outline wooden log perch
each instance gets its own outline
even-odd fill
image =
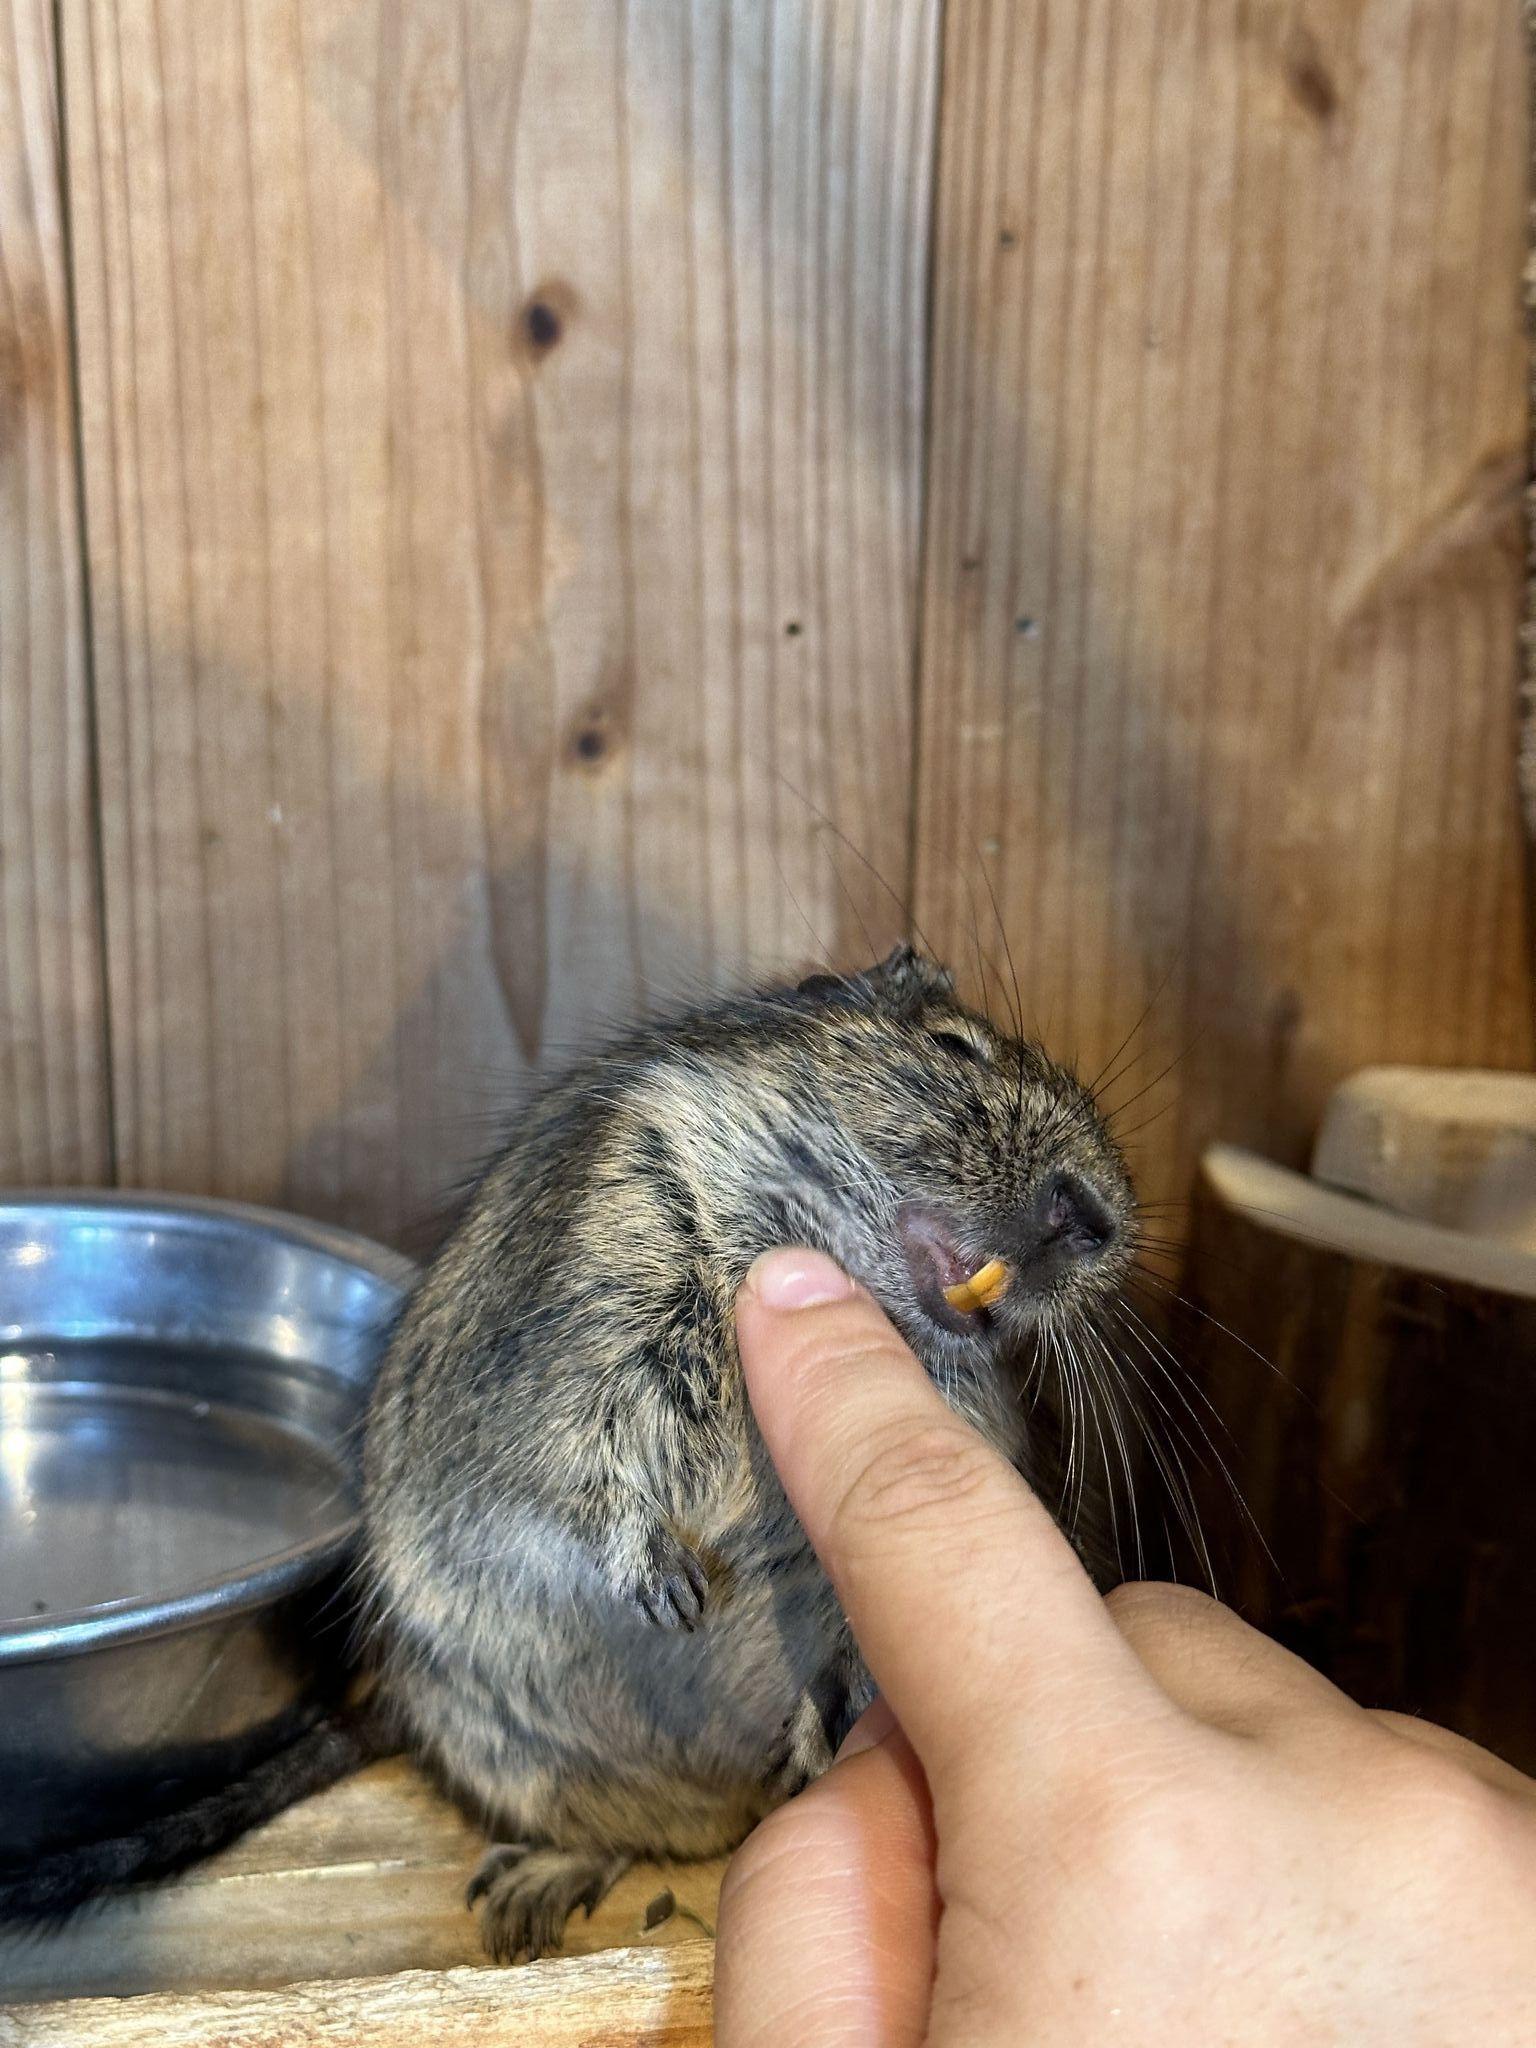
[[[1217,1147],[1205,1156],[1184,1287],[1193,1310],[1180,1332],[1180,1350],[1233,1440],[1217,1440],[1271,1556],[1241,1536],[1241,1514],[1218,1471],[1197,1486],[1224,1596],[1366,1704],[1421,1713],[1495,1749],[1526,1769],[1536,1767],[1536,1492],[1529,1480],[1536,1419],[1536,1256],[1495,1240],[1392,1214],[1232,1148]]]
[[[326,1980],[353,1981],[408,1974],[438,1978],[482,1965],[484,1953],[476,1916],[465,1905],[465,1882],[485,1845],[481,1834],[402,1757],[381,1762],[289,1810],[171,1882],[125,1892],[49,1931],[0,1929],[0,2005],[44,2005],[90,1997],[118,2002],[173,1995],[184,2002]],[[576,1914],[563,1932],[563,1959],[689,1942],[713,1927],[724,1859],[684,1865],[636,1865],[589,1916]],[[652,1904],[662,1894],[674,1900],[671,1915],[653,1920]]]
[[[0,2048],[265,2048],[486,2048],[598,2048],[598,2044],[638,2044],[638,2048],[708,2048],[712,2027],[713,1944],[697,1941],[660,1949],[633,1948],[512,1968],[463,1968],[440,1972],[408,1972],[387,1978],[302,1983],[275,1990],[72,2000],[0,2013]]]
[[[1312,1174],[1317,1180],[1364,1196],[1394,1212],[1536,1250],[1536,1074],[1391,1066],[1364,1069],[1334,1090],[1313,1153]]]

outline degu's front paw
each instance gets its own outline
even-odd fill
[[[764,1779],[765,1788],[775,1805],[794,1796],[826,1771],[833,1759],[833,1750],[824,1716],[813,1694],[808,1692],[801,1697],[778,1742],[768,1756]]]
[[[654,1626],[691,1632],[698,1626],[704,1612],[710,1582],[704,1565],[692,1549],[666,1529],[657,1529],[648,1537],[639,1568],[623,1587],[627,1601]]]

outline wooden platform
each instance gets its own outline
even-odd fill
[[[668,2043],[670,2048],[708,2043],[714,1914],[723,1863],[632,1870],[589,1920],[578,1913],[570,1923],[564,1956],[511,1971],[487,1968],[463,1889],[483,1847],[482,1837],[403,1760],[393,1758],[297,1807],[173,1884],[117,1901],[53,1934],[0,1937],[0,2047],[199,2042],[251,2048],[257,2044],[467,2042],[553,2048],[593,2039]]]

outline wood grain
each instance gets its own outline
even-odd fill
[[[84,459],[98,682],[118,1146],[123,1180],[275,1200],[395,1237],[491,1139],[516,1079],[607,1018],[736,971],[885,943],[903,918],[857,861],[830,845],[818,809],[899,884],[908,840],[927,227],[937,55],[937,2],[478,0],[448,11],[429,1],[64,0],[64,52],[78,282]]]
[[[101,943],[90,776],[90,727],[70,384],[66,275],[52,11],[46,0],[0,0],[0,1183],[87,1183],[107,1178],[109,1155]]]
[[[404,1761],[396,1758],[300,1804],[172,1883],[104,1901],[97,1910],[44,1933],[0,1931],[0,2001],[9,2006],[81,1998],[108,2000],[164,1993],[183,1997],[414,1972],[464,1971],[485,1961],[476,1916],[465,1907],[465,1887],[485,1847],[484,1837]],[[723,1862],[635,1867],[589,1917],[579,1913],[567,1924],[565,1957],[693,1942],[713,1929]],[[647,1929],[647,1907],[669,1890],[677,1910]]]
[[[1215,1132],[1299,1161],[1332,1082],[1366,1060],[1519,1066],[1533,1051],[1514,772],[1525,386],[1520,318],[1525,78],[1517,11],[1494,0],[1166,0],[1135,8],[1078,0],[1028,8],[981,0],[948,9],[936,236],[933,431],[919,741],[918,920],[942,947],[968,954],[979,857],[993,874],[1030,1019],[1094,1076],[1151,1007],[1108,1102],[1121,1106],[1138,1168],[1155,1202],[1186,1194],[1198,1149]]]
[[[616,1950],[599,1957],[536,1963],[514,1971],[486,1968],[407,1973],[393,1978],[293,1985],[281,1991],[71,2001],[0,2015],[0,2048],[202,2048],[211,2041],[223,2048],[412,2048],[427,2040],[436,2048],[596,2048],[599,2043],[625,2044],[625,2048],[707,2048],[712,2036],[713,1944],[698,1942],[658,1951]]]
[[[1527,574],[1522,639],[1520,772],[1521,814],[1527,852],[1528,874],[1536,860],[1536,345],[1528,348],[1527,374],[1528,420],[1525,498],[1526,559]],[[1536,340],[1536,207],[1527,207],[1522,293],[1528,339]],[[1528,78],[1536,81],[1536,0],[1522,0],[1521,13],[1525,31],[1525,60]],[[1529,122],[1526,136],[1527,190],[1536,194],[1536,131]]]

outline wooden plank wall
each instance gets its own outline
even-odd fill
[[[1125,1111],[1153,1195],[1179,1196],[1196,1146],[1216,1128],[1295,1157],[1333,1076],[1371,1057],[1526,1063],[1533,1047],[1512,773],[1523,393],[1517,289],[1523,195],[1523,55],[1504,0],[539,0],[61,0],[58,78],[46,0],[0,0],[0,1177],[159,1184],[274,1200],[405,1240],[488,1138],[511,1088],[597,1021],[701,981],[886,943],[905,915],[832,831],[844,832],[946,953],[1013,952],[1027,1016],[1093,1071],[1151,1002],[1122,1098],[1182,1053],[1171,1077]],[[70,310],[77,336],[78,480],[68,378]]]
[[[923,640],[917,917],[938,943],[962,952],[972,913],[963,871],[986,849],[1031,1017],[1052,1021],[1092,1075],[1147,1012],[1122,1080],[1111,1090],[1154,1198],[1182,1197],[1199,1147],[1218,1133],[1301,1162],[1324,1094],[1343,1073],[1374,1060],[1526,1065],[1533,1025],[1514,772],[1525,400],[1518,289],[1524,233],[1524,59],[1517,10],[1497,0],[1169,0],[1018,6],[980,1],[949,11],[938,226],[930,527]]]
[[[871,7],[525,0],[444,10],[434,1],[65,0],[64,37],[101,755],[108,967],[120,1166],[126,1181],[270,1198],[396,1236],[477,1149],[524,1065],[655,995],[808,949],[800,914],[836,948],[852,944],[857,912],[887,938],[900,920],[857,873],[846,908],[801,789],[888,872],[900,872],[908,839],[925,268],[937,48],[932,0]]]
[[[48,0],[0,0],[0,1183],[99,1182],[111,1175],[101,945],[90,763],[85,635],[70,376],[60,137],[52,11]]]

